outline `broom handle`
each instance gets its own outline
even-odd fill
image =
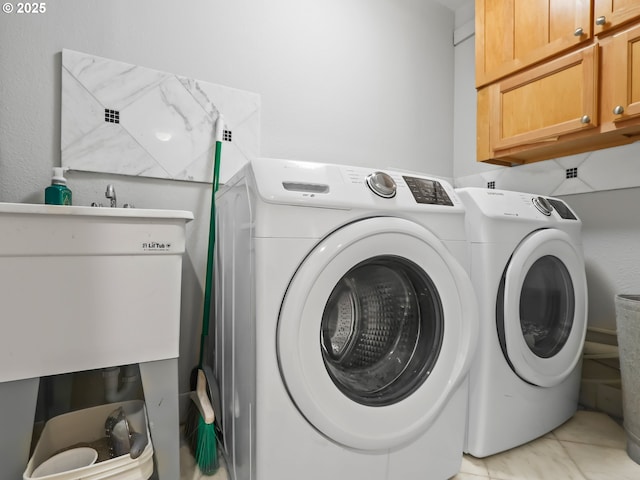
[[[215,155],[212,186],[208,246],[207,263],[205,280],[204,301],[202,324],[202,329],[200,341],[199,368],[203,366],[205,343],[209,330],[209,322],[211,310],[211,304],[214,262],[214,251],[216,231],[215,226],[215,195],[219,186],[219,177],[223,124],[223,117],[219,113],[215,128]]]

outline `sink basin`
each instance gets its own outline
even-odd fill
[[[178,357],[179,339],[181,264],[185,246],[185,224],[194,218],[189,211],[107,208],[0,203],[0,304],[2,308],[0,319],[0,382]]]

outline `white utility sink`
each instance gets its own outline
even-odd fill
[[[182,211],[0,203],[0,397],[0,429],[8,439],[7,425],[17,429],[16,401],[27,405],[32,423],[36,398],[21,399],[21,395],[36,396],[38,377],[135,363],[139,363],[161,478],[169,478],[176,473],[171,466],[171,476],[163,472],[162,436],[174,433],[153,431],[154,418],[163,412],[149,407],[149,399],[157,395],[177,412],[177,358],[179,353],[180,302],[182,257],[185,250],[185,224],[194,218],[190,212]],[[0,465],[6,466],[11,457],[0,452]],[[174,428],[174,413],[170,412],[171,424],[164,427]],[[175,400],[163,397],[176,394]],[[3,396],[12,404],[4,405]],[[157,389],[158,382],[167,384]]]

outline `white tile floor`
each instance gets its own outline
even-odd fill
[[[464,456],[460,473],[450,480],[640,480],[640,466],[631,460],[626,453],[626,440],[623,428],[608,416],[602,413],[585,411],[579,411],[572,419],[551,433],[520,447],[483,459],[477,459],[468,455]],[[202,479],[229,480],[224,467],[214,476],[205,477],[200,474],[186,445],[181,450],[181,480],[198,480]]]
[[[636,480],[640,479],[640,466],[631,460],[626,453],[626,438],[623,428],[608,416],[602,413],[585,411],[579,411],[573,418],[549,434],[520,447],[492,456],[480,459],[464,455],[461,472],[451,480]]]
[[[195,463],[195,460],[191,453],[187,444],[183,441],[181,445],[180,454],[180,459],[181,473],[180,480],[229,480],[229,478],[225,467],[223,458],[220,455],[221,468],[212,476],[203,476]]]

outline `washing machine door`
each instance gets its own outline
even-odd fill
[[[497,327],[504,354],[516,374],[531,384],[543,387],[551,387],[560,383],[571,374],[580,358],[586,333],[587,297],[585,268],[582,255],[566,233],[553,229],[535,231],[521,242],[515,251],[504,273],[498,296],[497,313]]]
[[[388,449],[402,444],[426,430],[464,379],[474,350],[477,331],[477,311],[474,294],[467,274],[438,238],[425,228],[407,220],[387,217],[366,219],[345,226],[322,240],[304,260],[291,281],[282,304],[277,333],[277,349],[282,378],[291,398],[307,421],[328,438],[345,446],[368,450]]]

